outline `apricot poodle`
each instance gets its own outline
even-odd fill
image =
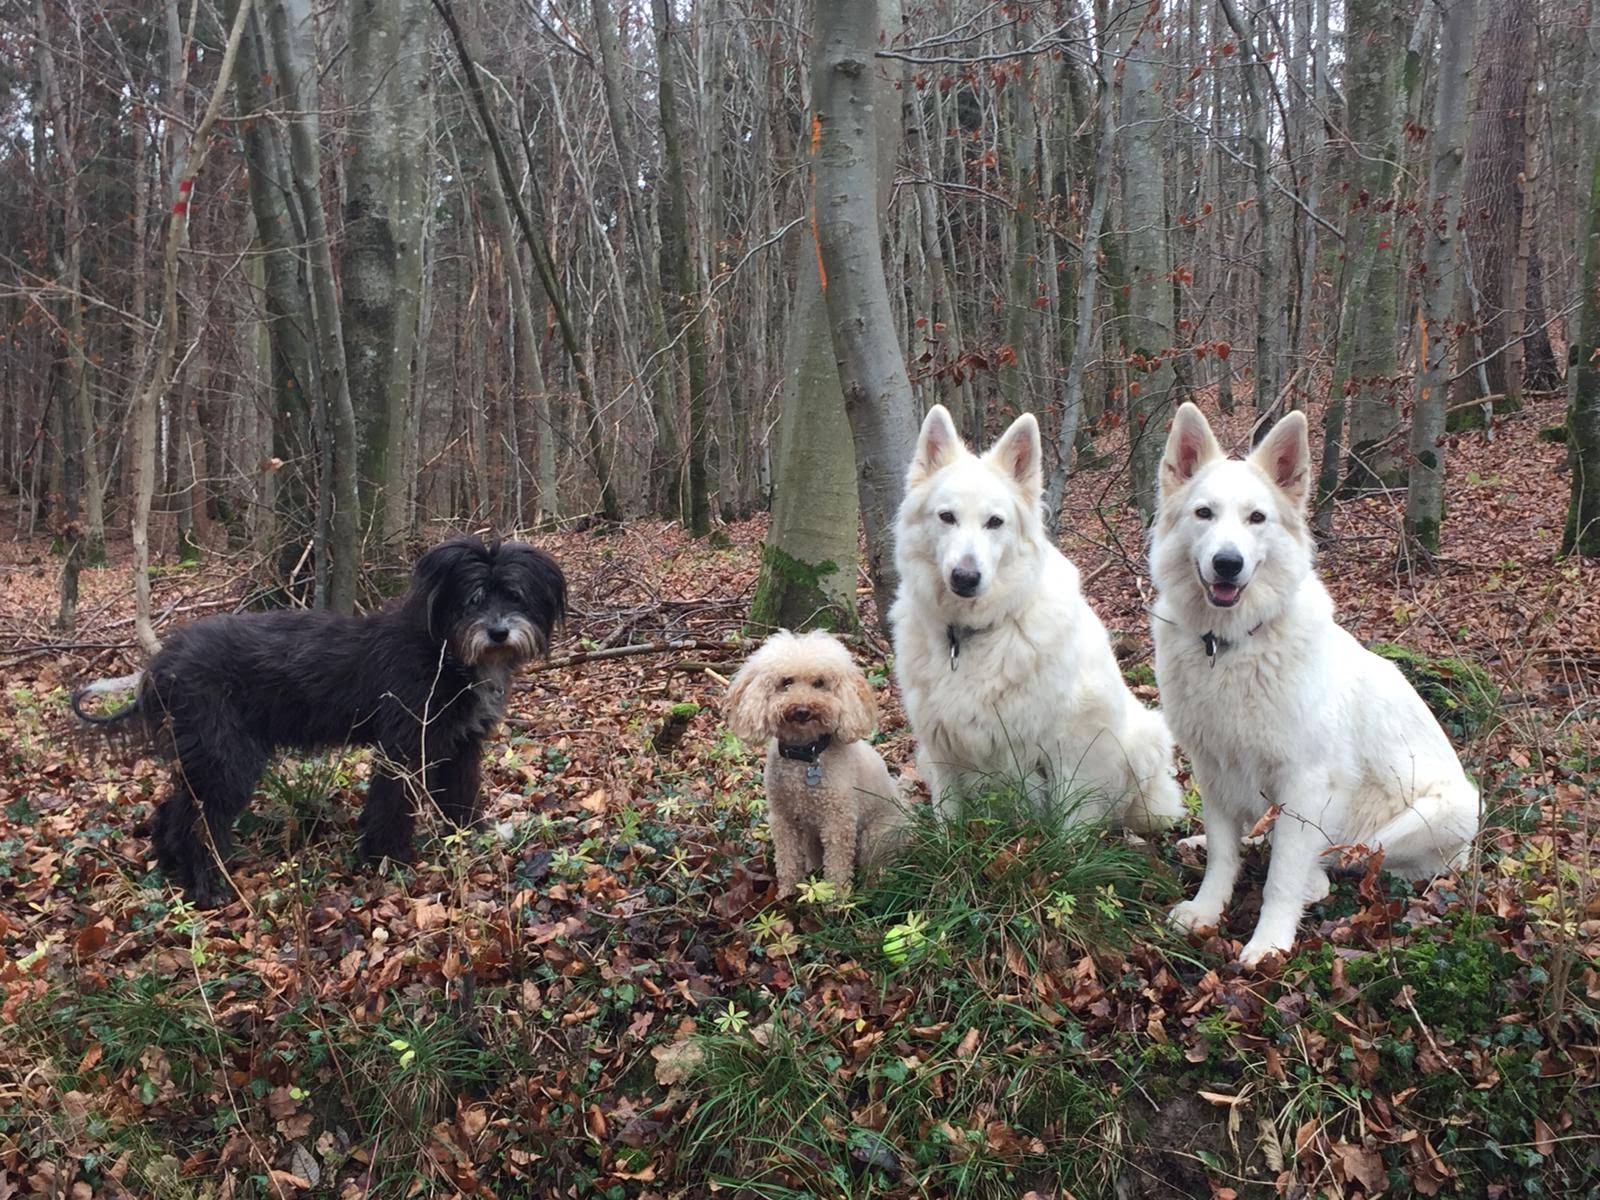
[[[842,643],[822,631],[799,635],[784,630],[769,637],[732,679],[725,710],[732,732],[749,743],[767,742],[765,776],[779,898],[791,894],[800,880],[820,867],[826,880],[842,889],[850,885],[857,870],[881,859],[897,845],[906,817],[883,759],[866,740],[876,726],[877,714],[872,688]]]

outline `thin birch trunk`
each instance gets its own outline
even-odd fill
[[[1478,0],[1438,0],[1443,14],[1440,56],[1440,75],[1434,113],[1427,205],[1424,211],[1423,283],[1418,332],[1420,362],[1415,388],[1409,447],[1411,458],[1404,523],[1406,547],[1426,558],[1438,552],[1443,509],[1445,405],[1452,343],[1449,333],[1455,310],[1460,273],[1459,252],[1468,79],[1472,66]]]

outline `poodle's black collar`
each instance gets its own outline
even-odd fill
[[[834,735],[830,732],[823,734],[811,742],[800,744],[785,744],[779,740],[778,749],[780,757],[810,764],[816,764],[831,745]]]

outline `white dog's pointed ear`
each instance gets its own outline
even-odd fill
[[[1292,411],[1276,424],[1248,459],[1265,472],[1296,506],[1303,506],[1309,497],[1310,459],[1307,421],[1303,412]]]
[[[1202,411],[1194,403],[1186,402],[1179,407],[1170,429],[1161,465],[1159,483],[1162,493],[1176,489],[1191,479],[1200,468],[1212,460],[1223,456],[1223,451]]]
[[[914,456],[908,471],[908,482],[913,486],[925,480],[957,458],[965,449],[948,410],[943,405],[935,404],[929,411],[922,424]]]
[[[986,456],[1014,479],[1030,495],[1037,496],[1042,490],[1042,458],[1040,430],[1036,417],[1029,412],[1018,417],[988,452]]]

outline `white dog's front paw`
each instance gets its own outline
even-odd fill
[[[1206,928],[1216,928],[1220,923],[1222,915],[1220,909],[1213,909],[1201,906],[1197,901],[1187,901],[1174,906],[1169,915],[1169,919],[1179,928],[1189,931]]]
[[[1292,938],[1282,939],[1263,934],[1258,930],[1244,947],[1239,958],[1241,965],[1247,967],[1255,967],[1272,954],[1278,954],[1286,957],[1292,948]]]

